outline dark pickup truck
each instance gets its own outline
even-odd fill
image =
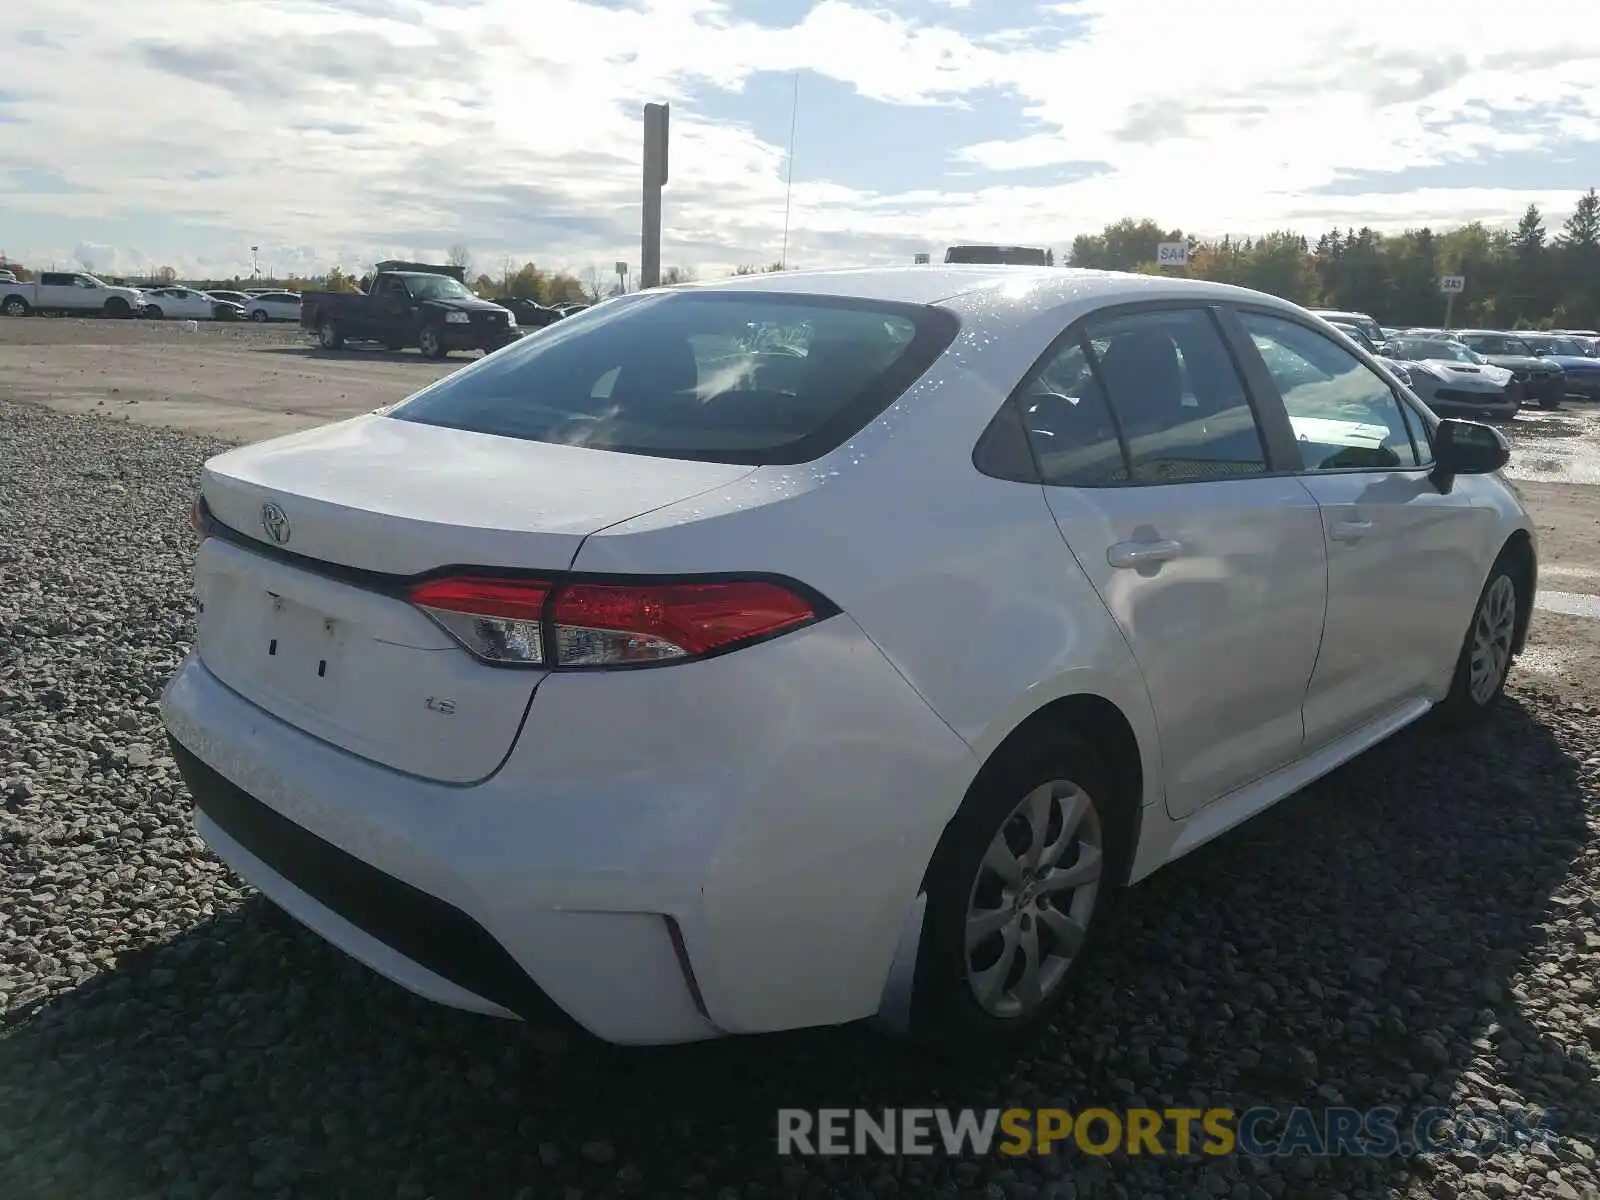
[[[442,359],[453,351],[477,349],[490,352],[516,340],[522,333],[513,314],[500,305],[478,298],[448,269],[378,271],[366,293],[304,292],[301,298],[301,327],[314,332],[323,348],[336,351],[347,342],[364,341],[381,343],[393,351],[415,346],[429,359]]]

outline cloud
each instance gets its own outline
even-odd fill
[[[1600,180],[1600,25],[1576,20],[1566,0],[1527,0],[1515,14],[1433,0],[1349,0],[1334,10],[1222,0],[1200,7],[1164,0],[983,4],[954,0],[520,0],[8,0],[8,29],[26,51],[9,57],[0,103],[0,193],[11,257],[70,260],[82,242],[107,273],[169,262],[188,272],[241,270],[254,244],[274,270],[317,270],[470,245],[480,265],[522,258],[574,268],[637,258],[640,108],[647,99],[674,103],[664,258],[709,272],[776,258],[783,238],[787,111],[778,89],[747,84],[799,71],[834,83],[825,126],[807,126],[805,103],[790,216],[792,259],[800,263],[894,261],[956,241],[1021,238],[1053,245],[1126,214],[1204,232],[1513,220],[1530,201],[1560,211],[1573,198],[1512,167],[1544,153]],[[847,172],[852,142],[883,145],[862,131],[915,130],[914,154],[885,155],[877,173]]]

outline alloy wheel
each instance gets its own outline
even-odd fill
[[[1472,645],[1470,653],[1468,691],[1471,698],[1478,705],[1486,705],[1494,698],[1509,668],[1516,616],[1516,592],[1514,583],[1509,576],[1502,574],[1496,577],[1484,595],[1474,622]]]
[[[1020,1018],[1039,1008],[1061,985],[1086,936],[1098,896],[1105,857],[1100,819],[1090,795],[1070,781],[1054,780],[1031,790],[1016,806],[989,843],[971,889],[966,917],[965,944],[968,983],[979,1006],[990,1016],[1004,1020]]]

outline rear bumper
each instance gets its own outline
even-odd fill
[[[196,803],[195,826],[220,857],[292,916],[377,971],[430,1000],[494,1015],[530,1017],[554,1005],[605,1041],[650,1044],[850,1021],[878,1011],[907,912],[938,837],[977,767],[968,749],[925,705],[848,618],[838,617],[770,643],[699,664],[599,676],[555,675],[541,683],[519,742],[499,774],[473,787],[436,784],[381,767],[299,732],[228,690],[191,654],[163,695],[163,714]]]

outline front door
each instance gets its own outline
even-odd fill
[[[1274,476],[1247,393],[1208,308],[1146,309],[1092,321],[1081,336],[1058,347],[1024,390],[1022,404],[1047,486],[1047,499],[1066,543],[1114,618],[1142,671],[1158,721],[1169,813],[1177,819],[1297,759],[1304,739],[1301,703],[1315,663],[1323,627],[1326,569],[1319,507],[1294,476]]]
[[[1322,649],[1304,702],[1308,749],[1320,747],[1412,701],[1437,699],[1453,667],[1483,582],[1480,565],[1497,519],[1492,509],[1472,504],[1464,481],[1443,495],[1429,477],[1433,459],[1426,426],[1379,374],[1320,332],[1282,316],[1248,311],[1238,314],[1282,396],[1301,451],[1304,484],[1319,503],[1328,558],[1328,613]]]

